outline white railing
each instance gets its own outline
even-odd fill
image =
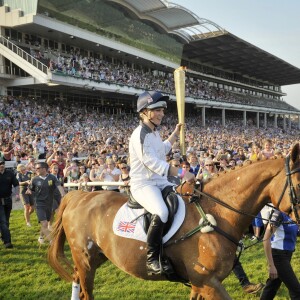
[[[96,182],[91,182],[73,183],[64,183],[64,187],[76,187],[93,186],[128,186],[128,184],[126,184],[123,182],[108,182],[98,181]]]
[[[13,43],[9,40],[2,36],[0,36],[0,43],[24,59],[35,67],[39,69],[41,71],[46,74],[48,74],[48,67],[40,61],[22,49]]]
[[[5,161],[5,168],[16,168],[17,164],[17,162],[13,160],[14,161]],[[72,158],[72,161],[80,161],[85,160],[89,157],[75,157],[77,158]],[[41,162],[45,162],[47,160],[45,159],[35,159],[35,163]],[[27,160],[21,160],[21,164],[26,164],[24,165],[28,164],[29,161]]]
[[[73,183],[64,183],[64,187],[74,187],[97,186],[128,186],[128,184],[126,184],[123,182],[110,182],[97,181],[93,182],[89,182]],[[5,168],[9,168],[16,169],[16,161],[5,161]],[[79,158],[73,158],[72,160],[76,161],[77,160],[78,161],[83,160],[88,158],[86,157],[81,157]],[[34,162],[45,162],[45,159],[38,159]],[[20,162],[26,165],[28,162],[28,160]]]

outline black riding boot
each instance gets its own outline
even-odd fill
[[[147,271],[148,275],[157,275],[161,274],[161,266],[159,260],[162,244],[162,238],[164,223],[163,223],[158,215],[152,215],[150,224],[147,235],[147,251],[147,264],[146,262]]]

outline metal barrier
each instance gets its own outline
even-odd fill
[[[5,161],[5,168],[16,168],[17,164],[17,162],[15,161]],[[89,157],[82,157],[78,158],[76,157],[77,158],[72,158],[73,161],[79,161],[87,159]],[[37,159],[36,158],[35,163],[40,162],[44,162],[47,160],[45,159]],[[21,163],[21,164],[25,164],[25,165],[30,161],[26,160],[22,160]]]
[[[97,186],[128,186],[130,185],[123,183],[125,182],[109,182],[98,181],[94,182],[90,182],[74,183],[64,183],[64,187],[74,187]],[[16,168],[17,164],[16,161],[5,161],[5,168],[17,169]],[[77,160],[84,160],[88,158],[86,157],[82,157],[78,158],[73,158],[72,160],[76,161]],[[45,159],[37,159],[36,162],[45,162]],[[21,163],[26,165],[28,162],[28,160],[24,161],[21,162]]]
[[[66,183],[65,182],[64,187],[75,187],[92,186],[130,186],[128,185],[127,185],[123,182],[105,182],[101,181],[103,182],[95,182],[77,183]]]
[[[0,43],[24,59],[35,67],[39,69],[41,71],[46,74],[48,74],[48,67],[40,61],[22,49],[13,43],[9,40],[2,36],[0,36]]]

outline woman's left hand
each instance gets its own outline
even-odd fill
[[[175,128],[174,132],[178,137],[180,135],[180,131],[183,125],[182,123],[178,123]]]

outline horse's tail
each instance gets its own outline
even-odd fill
[[[62,200],[56,218],[56,220],[53,226],[53,231],[51,232],[52,240],[48,250],[48,261],[51,267],[59,274],[61,278],[65,279],[67,281],[72,281],[73,268],[71,263],[66,257],[64,251],[64,246],[66,239],[66,237],[62,221],[62,217],[65,210],[71,198],[68,194]]]

